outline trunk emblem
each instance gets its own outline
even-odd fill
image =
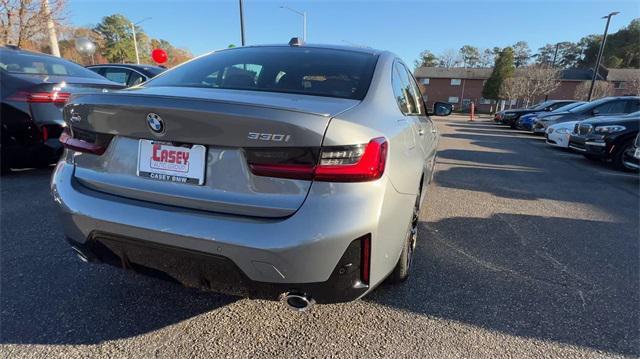
[[[147,124],[151,131],[156,134],[162,134],[164,131],[164,123],[161,117],[157,114],[153,113],[149,113],[146,118]]]

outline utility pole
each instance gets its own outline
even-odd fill
[[[285,5],[281,5],[280,8],[289,10],[303,17],[303,42],[305,42],[306,44],[307,38],[307,13],[305,12],[301,12],[291,8]]]
[[[556,61],[560,43],[557,43],[555,49],[553,60],[551,67],[553,70],[555,67]],[[548,100],[549,94],[546,94],[545,97],[544,101],[546,102]]]
[[[243,0],[239,0],[240,21],[241,41],[241,46],[245,46],[245,36],[244,19]]]
[[[138,49],[136,33],[136,25],[137,25],[152,18],[150,17],[144,19],[139,21],[136,23],[130,22],[131,27],[133,36],[134,47],[136,59],[136,64],[140,64],[139,52]]]
[[[612,16],[619,14],[619,12],[613,12],[601,18],[603,19],[607,19],[606,25],[600,47],[598,53],[595,66],[593,71],[593,75],[589,92],[587,101],[591,101],[593,94],[595,84],[599,70],[600,65],[603,53],[605,47],[609,24]]]
[[[47,21],[47,26],[49,37],[51,52],[51,54],[57,57],[61,57],[58,42],[55,26],[55,24],[51,15],[49,4],[49,0],[43,0],[42,4],[45,14]]]

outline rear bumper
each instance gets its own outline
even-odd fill
[[[165,273],[184,284],[232,294],[277,299],[277,294],[289,291],[304,291],[320,303],[352,300],[366,294],[389,274],[398,260],[404,238],[409,228],[414,196],[401,194],[395,191],[385,175],[378,181],[356,184],[314,183],[306,201],[294,215],[280,219],[243,217],[172,207],[119,197],[95,191],[82,186],[73,177],[73,165],[61,160],[56,168],[51,185],[54,200],[59,206],[65,234],[74,246],[96,256],[106,248],[113,254],[103,254],[106,262],[126,267],[126,261],[133,263],[132,268],[147,268]],[[366,234],[371,236],[371,268],[369,286],[360,282],[359,260],[350,255],[357,240]],[[161,266],[169,260],[163,260],[147,263],[143,254],[133,260],[133,253],[149,251],[148,246],[160,247],[159,253],[174,253],[168,257],[164,254],[149,257],[169,258],[187,253],[199,262],[208,263],[200,273],[188,265],[191,260],[173,261],[171,266]],[[344,273],[336,277],[341,268]]]
[[[55,163],[60,157],[63,151],[63,147],[57,138],[51,138],[44,142],[21,145],[9,146],[8,151],[9,160],[12,166],[27,166],[38,165],[44,163]]]

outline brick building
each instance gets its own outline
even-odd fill
[[[472,100],[478,112],[488,113],[496,106],[496,102],[482,98],[482,91],[484,84],[491,74],[493,68],[456,68],[422,67],[415,70],[414,75],[419,83],[426,102],[429,107],[436,101],[448,102],[454,105],[454,109],[467,111]],[[573,99],[578,85],[585,81],[590,81],[592,77],[592,69],[566,69],[561,72],[561,84],[557,89],[548,95],[550,99]],[[632,92],[632,83],[635,79],[640,78],[640,69],[608,69],[602,68],[598,75],[599,79],[614,82],[614,95],[626,95]],[[514,101],[512,105],[522,105]],[[517,68],[515,76],[519,76]],[[543,100],[543,97],[534,102]]]

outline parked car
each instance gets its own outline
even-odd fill
[[[640,126],[640,111],[623,116],[616,116],[596,118],[583,121],[576,124],[569,140],[569,147],[574,150],[579,152],[589,159],[610,161],[615,168],[622,170],[635,170],[635,168],[626,166],[624,159],[625,153],[633,148],[635,139],[638,134]]]
[[[623,96],[619,97],[607,97],[583,104],[561,114],[549,114],[545,116],[539,116],[533,126],[532,132],[545,134],[546,128],[552,124],[557,123],[573,121],[581,121],[592,117],[603,116],[621,115],[635,112],[640,110],[640,97],[634,96]]]
[[[569,147],[569,139],[572,132],[574,128],[578,121],[571,121],[569,122],[564,122],[552,125],[547,128],[545,133],[546,143],[554,147],[567,148]]]
[[[419,208],[434,166],[438,133],[426,110],[420,90],[408,67],[390,52],[362,48],[304,45],[294,39],[289,46],[255,46],[226,49],[197,58],[125,92],[78,96],[65,107],[65,119],[69,127],[62,140],[67,149],[52,178],[52,193],[62,213],[65,234],[81,257],[151,273],[163,272],[189,286],[258,298],[284,299],[290,307],[301,310],[313,303],[345,302],[364,296],[385,279],[399,283],[408,277],[417,236]],[[452,109],[449,104],[435,103],[434,115],[449,115]]]
[[[633,146],[623,154],[623,158],[624,166],[629,169],[640,170],[640,132],[636,137],[634,141]]]
[[[97,65],[90,65],[85,67],[110,80],[124,85],[127,87],[135,86],[152,78],[163,72],[166,69],[162,67],[151,65],[121,64],[101,64]]]
[[[567,104],[549,112],[537,112],[521,116],[516,122],[516,128],[521,130],[532,131],[533,124],[539,116],[554,114],[553,115],[564,113],[573,108],[585,103],[586,102],[581,101],[577,101],[572,103]]]
[[[122,88],[119,84],[109,81],[79,65],[63,59],[39,53],[23,50],[13,46],[0,47],[0,88],[1,110],[0,121],[2,126],[0,148],[2,173],[8,172],[10,168],[40,166],[56,162],[63,150],[58,138],[63,128],[62,109],[71,94],[83,92],[99,92]]]
[[[552,111],[558,108],[576,101],[572,100],[549,100],[533,106],[529,108],[508,110],[502,111],[500,118],[500,123],[508,125],[512,128],[516,129],[516,121],[523,115],[538,112],[547,112]]]

